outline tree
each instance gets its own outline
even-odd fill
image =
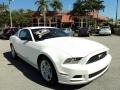
[[[98,19],[99,10],[104,10],[105,6],[103,4],[104,1],[102,0],[86,0],[86,4],[88,11],[92,12],[97,11],[97,21]]]
[[[102,0],[75,0],[77,1],[73,4],[73,8],[72,13],[79,14],[77,15],[84,14],[86,15],[86,20],[87,22],[86,27],[88,27],[89,20],[88,19],[90,12],[99,11],[99,10],[103,10],[105,7],[103,4],[104,1]]]
[[[77,1],[73,4],[73,8],[71,12],[73,14],[79,15],[83,14],[85,10],[84,9],[83,0],[75,0]]]
[[[9,23],[9,19],[8,16],[9,14],[8,9],[8,5],[7,5],[3,3],[1,4],[0,5],[0,27],[4,26],[4,25]]]
[[[104,1],[102,0],[97,0],[95,4],[94,8],[97,12],[97,24],[98,26],[98,21],[99,11],[102,10],[104,11],[105,6],[103,4]]]
[[[44,13],[45,7],[48,12],[48,1],[44,0],[38,0],[34,3],[38,6],[37,11],[41,11],[39,12]]]
[[[63,6],[62,3],[58,0],[52,0],[52,3],[51,1],[50,5],[52,8],[54,12],[54,14],[57,14],[57,13],[60,9],[61,11]],[[57,16],[55,15],[56,19],[55,17],[56,25],[57,27]]]
[[[51,8],[52,6],[53,11],[58,12],[56,11],[62,10],[63,5],[62,4],[60,1],[61,0],[52,0],[52,2],[50,4]]]
[[[8,11],[8,5],[6,5],[3,3],[1,4],[0,5],[0,12],[2,13]]]
[[[76,0],[74,4],[73,2],[73,8],[71,12],[73,15],[79,16],[79,27],[80,25],[80,16],[84,14],[85,14],[84,5],[84,4],[83,0]]]
[[[22,8],[17,10],[19,11],[18,12],[21,14],[22,14],[26,11]]]
[[[30,9],[26,9],[25,12],[28,13],[32,13],[34,12]]]
[[[32,21],[31,16],[33,11],[29,9],[26,10],[22,9],[17,9],[19,10],[14,10],[10,13],[12,13],[12,18],[14,25],[15,26],[16,26],[20,25],[21,27],[24,26],[30,26],[30,24]],[[3,3],[1,4],[0,5],[0,27],[4,27],[6,25],[10,25],[10,21],[9,18],[10,20],[9,16],[9,12],[8,8],[9,9],[8,7],[9,6]]]
[[[14,25],[16,26],[20,25],[22,27],[27,26],[31,26],[28,24],[30,24],[32,20],[30,16],[31,14],[28,12],[24,12],[27,10],[21,9],[17,10],[13,10],[12,12],[13,20]],[[31,9],[31,11],[32,11],[32,10]]]
[[[46,24],[46,12],[47,12],[49,7],[48,6],[48,1],[44,0],[38,0],[34,3],[38,6],[37,12],[38,11],[44,15],[44,27]]]

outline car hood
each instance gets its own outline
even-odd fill
[[[74,37],[57,37],[59,38],[54,38],[43,40],[41,44],[45,46],[45,47],[54,48],[57,50],[61,50],[68,54],[69,54],[73,57],[84,57],[91,53],[104,49],[108,50],[108,48],[107,48],[103,45],[94,41],[92,41],[85,39]],[[40,43],[39,41],[38,43]]]

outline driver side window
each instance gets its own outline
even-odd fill
[[[32,41],[32,38],[30,33],[29,30],[25,29],[24,29],[20,31],[19,37],[21,40],[25,40]]]

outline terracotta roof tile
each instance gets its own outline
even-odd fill
[[[61,22],[68,23],[73,22],[72,17],[71,19],[71,15],[65,14],[61,16],[63,17],[62,18]]]

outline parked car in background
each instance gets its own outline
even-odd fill
[[[70,36],[73,36],[74,32],[71,28],[59,28],[61,29]]]
[[[10,36],[15,34],[19,29],[20,28],[14,27],[10,27],[8,28],[4,28],[1,33],[0,37],[5,39],[9,39]]]
[[[101,29],[99,31],[99,35],[111,35],[111,30],[109,26],[105,26],[101,27]]]
[[[78,33],[81,28],[82,27],[77,26],[79,27],[75,27],[74,30],[75,33]]]
[[[92,31],[88,28],[85,27],[81,28],[78,30],[78,36],[90,36],[90,31]]]
[[[99,43],[81,38],[75,37],[70,37],[64,32],[60,29],[52,27],[29,27],[21,29],[16,33],[17,34],[11,36],[10,39],[11,54],[14,59],[18,56],[20,57],[28,63],[40,71],[40,74],[44,81],[45,80],[47,83],[52,84],[53,84],[57,82],[65,84],[84,84],[96,79],[97,78],[104,74],[108,69],[111,61],[111,56],[109,53],[109,49],[105,46]]]

